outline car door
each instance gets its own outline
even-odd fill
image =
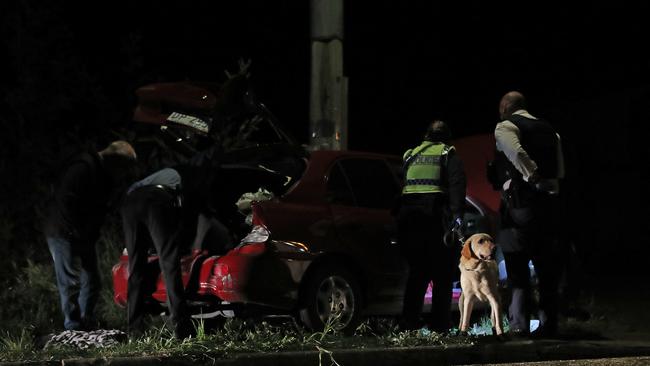
[[[391,214],[391,210],[399,196],[400,188],[398,181],[385,160],[380,158],[355,158],[341,158],[333,166],[328,177],[328,198],[335,227],[342,243],[342,252],[352,257],[360,266],[364,274],[367,291],[368,307],[370,312],[386,313],[395,311],[385,309],[390,304],[398,307],[401,302],[403,281],[406,271],[406,264],[400,254],[396,241],[396,220]]]

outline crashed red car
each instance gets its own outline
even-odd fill
[[[407,269],[396,238],[396,223],[391,211],[401,192],[401,160],[398,156],[350,151],[328,151],[298,152],[273,145],[246,149],[235,153],[232,164],[225,164],[225,169],[230,172],[232,205],[244,193],[253,192],[262,187],[273,193],[273,198],[252,203],[252,223],[236,247],[221,255],[198,248],[182,259],[183,282],[189,303],[195,314],[205,317],[232,311],[235,315],[253,310],[267,313],[294,315],[308,327],[319,329],[334,312],[339,316],[339,326],[350,329],[366,315],[395,315],[401,312]],[[465,233],[492,232],[498,197],[485,180],[485,164],[495,146],[489,135],[459,139],[454,143],[464,162],[468,178],[467,205],[465,219]],[[113,269],[114,299],[117,304],[125,306],[128,274],[128,257],[126,251]],[[153,255],[150,259],[152,278],[157,281],[152,289],[151,302],[164,306],[167,294],[157,266],[157,258]],[[425,299],[425,307],[430,306],[430,297]],[[457,299],[458,289],[452,295]]]
[[[196,313],[210,314],[223,310],[240,310],[249,305],[259,305],[271,312],[296,313],[306,325],[317,328],[335,311],[340,312],[342,325],[354,325],[362,315],[381,314],[400,314],[407,270],[396,240],[396,228],[391,209],[399,192],[399,170],[402,162],[395,156],[345,151],[315,151],[310,154],[303,176],[284,193],[271,200],[253,203],[252,229],[236,248],[221,256],[198,250],[183,259],[183,278],[188,297],[197,306]],[[467,196],[466,232],[490,231],[494,202],[482,200],[471,194],[480,193],[482,188],[471,185]],[[126,300],[127,258],[126,253],[113,271],[116,303],[124,305]],[[164,283],[159,276],[152,298],[161,303],[166,299]],[[151,262],[155,271],[157,258],[151,257]],[[373,182],[372,188],[368,189],[367,182]]]

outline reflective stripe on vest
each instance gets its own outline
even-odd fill
[[[440,143],[436,143],[424,142],[423,144],[414,149],[407,151],[404,155],[404,160],[414,155],[420,153],[410,163],[407,170],[405,178],[405,183],[402,194],[421,193],[439,193],[445,191],[441,183],[441,157],[449,152],[453,147]]]

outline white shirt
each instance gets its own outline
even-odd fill
[[[521,132],[515,124],[508,120],[504,120],[496,125],[495,132],[496,147],[498,151],[502,151],[513,165],[522,175],[526,182],[537,169],[537,165],[531,158],[521,145]],[[543,179],[535,185],[538,189],[555,194],[559,193],[559,179]],[[558,139],[557,150],[557,154],[558,178],[564,178],[564,160],[561,145],[560,136],[556,134]],[[518,110],[513,113],[531,119],[538,119],[522,109]],[[509,180],[504,183],[503,188],[505,191],[509,188],[511,181]]]

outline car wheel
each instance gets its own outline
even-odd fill
[[[362,301],[359,283],[355,276],[349,270],[336,266],[325,266],[318,269],[307,279],[304,288],[302,299],[303,306],[300,310],[300,320],[309,328],[313,330],[323,330],[327,324],[334,329],[352,333],[359,322],[362,306]]]

